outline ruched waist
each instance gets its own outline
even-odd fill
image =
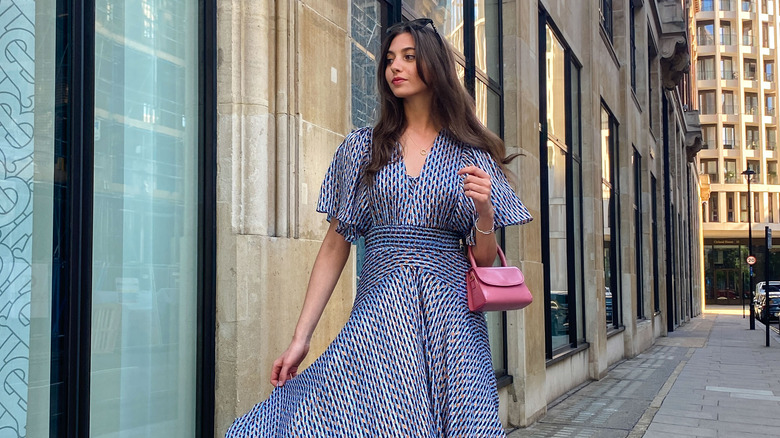
[[[457,251],[461,250],[461,235],[455,232],[436,228],[415,226],[397,225],[385,226],[373,227],[366,233],[365,238],[366,249],[370,249],[374,247],[396,247],[432,251]]]

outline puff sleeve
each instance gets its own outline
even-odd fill
[[[474,165],[480,168],[490,175],[492,184],[491,199],[494,209],[494,225],[496,229],[508,226],[528,223],[532,220],[532,216],[516,194],[500,167],[485,150],[470,148],[464,155],[464,165]],[[476,213],[473,206],[473,202],[469,202],[472,220],[476,220]],[[466,240],[469,245],[474,245],[474,239],[473,234],[469,234]]]
[[[344,236],[345,240],[353,243],[367,230],[370,216],[367,206],[367,195],[365,186],[362,182],[363,170],[368,163],[370,156],[370,147],[372,139],[372,132],[370,128],[361,128],[350,133],[336,151],[322,184],[316,210],[322,213],[326,213],[329,223],[333,217],[339,221],[336,231]]]

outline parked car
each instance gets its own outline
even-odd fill
[[[757,283],[755,287],[755,293],[753,301],[754,314],[763,321],[765,316],[764,312],[765,312],[766,289],[768,289],[770,294],[770,308],[769,312],[772,319],[777,319],[777,309],[776,311],[777,304],[774,299],[780,294],[780,281],[770,281],[768,286],[766,286],[766,282],[762,281]],[[775,307],[774,311],[770,310]]]
[[[553,336],[560,335],[567,335],[569,331],[568,304],[568,295],[566,291],[562,292],[552,291],[550,304],[551,308],[551,326]]]
[[[767,294],[764,292],[757,296],[755,302],[755,314],[757,318],[766,323],[767,321],[767,317],[769,317],[769,322],[773,321],[777,321],[780,314],[780,288],[774,287],[770,285],[769,288],[769,303],[767,303]]]

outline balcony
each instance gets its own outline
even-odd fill
[[[722,108],[721,113],[725,115],[738,115],[739,113],[739,105],[733,104],[722,104]]]
[[[712,80],[716,79],[716,75],[715,70],[698,70],[697,73],[697,79],[700,80]]]
[[[715,44],[713,35],[707,34],[698,34],[697,37],[697,42],[698,46],[710,46]]]
[[[754,140],[747,140],[745,144],[745,149],[748,150],[756,150],[758,147],[758,141]]]
[[[750,1],[744,0],[741,3],[741,11],[744,12],[755,12],[755,6],[753,2],[754,1]]]
[[[775,108],[773,107],[766,107],[765,110],[765,116],[769,116],[774,117],[775,115]]]
[[[724,183],[729,184],[735,184],[738,182],[736,172],[734,171],[728,171],[724,172]]]
[[[736,45],[737,41],[737,37],[735,33],[731,32],[721,32],[720,37],[720,44],[728,46],[732,45]]]
[[[766,145],[766,150],[769,151],[774,151],[776,148],[776,142],[773,140],[767,140]]]
[[[773,73],[769,72],[765,72],[764,77],[764,81],[769,82],[773,82]]]
[[[724,150],[730,150],[739,148],[739,142],[735,139],[725,139],[722,146]]]
[[[733,0],[720,0],[720,11],[733,11],[734,9],[733,4]]]
[[[752,35],[743,35],[742,38],[742,45],[745,46],[753,46],[755,41],[754,40],[754,36]]]
[[[745,107],[745,115],[754,116],[758,115],[758,110],[757,105],[750,105]]]
[[[726,80],[731,80],[738,79],[740,74],[736,71],[732,70],[722,70],[721,73],[721,79]]]

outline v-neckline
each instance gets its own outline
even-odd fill
[[[406,163],[406,158],[403,153],[403,149],[401,147],[401,156],[402,170],[406,178],[412,180],[416,181],[420,179],[426,168],[428,162],[435,150],[439,149],[437,145],[442,134],[442,129],[437,134],[432,143],[427,154],[424,159],[419,173],[415,176],[411,175],[408,171]]]

